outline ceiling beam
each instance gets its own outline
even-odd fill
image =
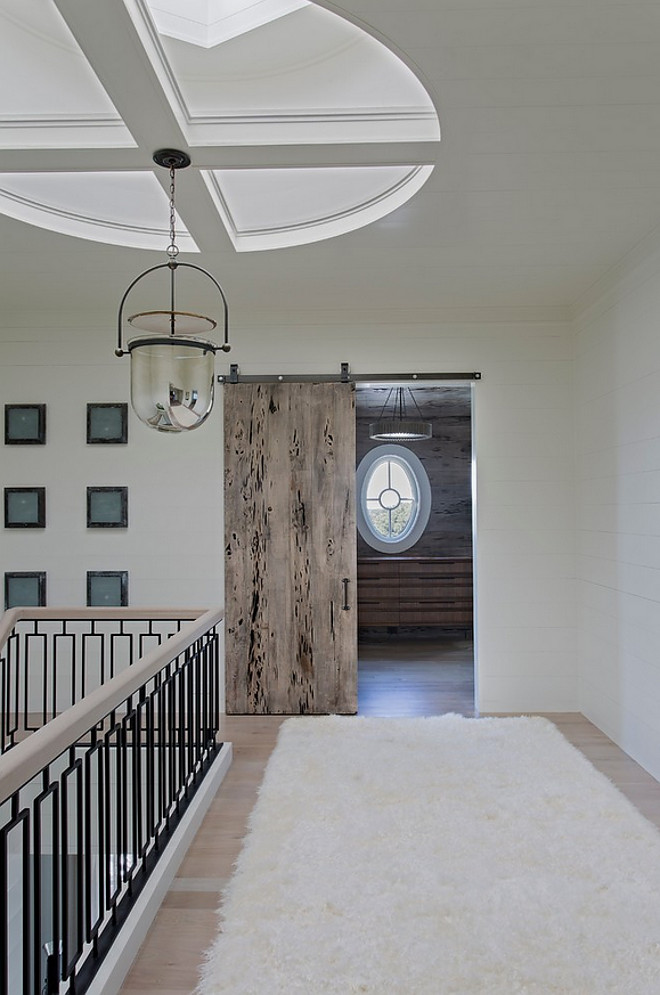
[[[145,58],[145,40],[122,0],[106,0],[102,3],[90,3],[86,0],[53,0],[120,116],[139,147],[153,151],[162,147],[185,148],[187,143],[152,59]]]
[[[158,60],[153,58],[154,38],[149,39],[146,27],[139,29],[139,20],[132,18],[123,0],[106,0],[102,3],[91,3],[87,0],[54,0],[57,7],[140,150],[126,150],[128,162],[140,157],[144,163],[159,148],[175,148],[190,153],[185,136],[165,87],[164,73],[157,71]],[[177,192],[177,211],[201,251],[230,247],[231,243],[203,180],[197,171],[192,170]],[[154,167],[155,174],[165,190],[169,192],[169,178],[166,170]],[[114,160],[119,159],[118,150],[107,150],[115,153]]]
[[[381,165],[423,165],[436,163],[440,153],[439,142],[390,142],[384,143],[307,144],[231,146],[186,146],[194,167],[202,169],[234,169],[351,167]],[[6,172],[68,172],[127,171],[154,168],[151,147],[122,148],[0,149],[0,170]]]
[[[438,141],[418,142],[303,144],[234,146],[194,146],[190,153],[195,165],[204,169],[231,169],[344,167],[436,164],[440,149]]]
[[[151,153],[138,147],[120,148],[36,148],[0,149],[0,171],[5,172],[47,173],[54,172],[105,172],[130,171],[150,169],[154,166]]]
[[[136,145],[106,148],[0,150],[0,170],[7,172],[82,172],[152,170],[165,192],[169,194],[169,173],[153,163],[153,153],[160,148],[177,148],[189,155],[193,166],[177,186],[177,209],[184,225],[202,252],[231,249],[232,243],[200,170],[229,170],[341,168],[434,165],[440,152],[438,141],[311,143],[272,145],[188,145],[188,111],[143,0],[105,0],[100,4],[82,0],[53,0]]]

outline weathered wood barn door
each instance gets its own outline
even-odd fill
[[[357,705],[356,532],[354,491],[355,459],[354,385],[343,383],[226,383],[224,387],[225,475],[225,627],[226,709],[229,714],[298,714],[355,713]]]

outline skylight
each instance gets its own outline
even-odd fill
[[[200,47],[211,48],[308,5],[309,0],[188,0],[183,6],[180,0],[147,0],[148,6],[158,31],[162,34]]]

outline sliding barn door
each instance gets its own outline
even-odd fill
[[[357,654],[354,388],[349,383],[224,384],[225,478],[225,605],[226,709],[229,714],[302,714],[355,713],[357,705]]]

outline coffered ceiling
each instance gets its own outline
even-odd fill
[[[300,307],[350,311],[419,311],[568,313],[596,281],[660,226],[660,5],[639,0],[346,0],[342,3],[281,0],[0,0],[0,282],[5,312],[25,307],[109,306],[122,292],[126,276],[157,261],[167,245],[167,176],[150,159],[157,147],[187,149],[194,165],[176,177],[181,246],[220,278],[236,309]]]

